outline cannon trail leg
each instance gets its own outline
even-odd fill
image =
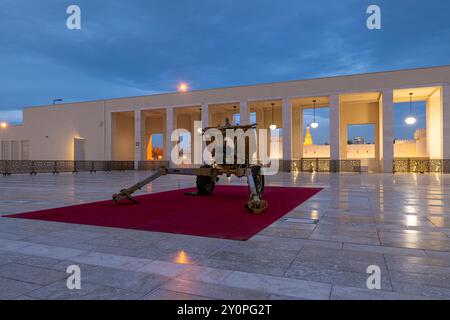
[[[113,195],[112,198],[114,204],[124,199],[127,199],[134,203],[138,203],[138,201],[133,198],[132,195],[135,192],[139,190],[146,185],[158,178],[162,175],[165,174],[164,168],[162,168],[150,176],[134,185],[129,188],[123,189],[118,193]]]
[[[247,181],[250,192],[250,196],[246,206],[249,209],[254,213],[260,213],[264,211],[267,207],[267,201],[263,200],[257,190],[253,176],[253,175],[250,169],[247,173]]]

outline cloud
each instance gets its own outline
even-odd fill
[[[450,3],[439,0],[429,0],[426,5],[416,0],[378,1],[382,9],[382,31],[370,31],[365,27],[366,9],[370,1],[339,1],[317,0],[312,3],[295,0],[286,0],[281,4],[271,0],[226,1],[212,0],[180,1],[148,1],[138,0],[131,2],[84,0],[76,1],[82,11],[82,30],[70,31],[65,28],[67,2],[44,0],[30,2],[23,0],[4,0],[0,14],[0,86],[2,90],[0,97],[0,110],[17,109],[26,106],[50,103],[55,96],[75,101],[174,91],[178,82],[187,81],[195,89],[270,82],[443,64],[450,64],[450,43],[446,40],[450,35],[447,13],[450,9]]]

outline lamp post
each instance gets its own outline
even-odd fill
[[[188,91],[189,87],[187,83],[183,82],[181,82],[178,86],[177,88],[178,92],[183,93]]]

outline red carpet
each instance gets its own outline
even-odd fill
[[[252,214],[243,206],[248,198],[248,191],[247,186],[224,186],[218,185],[212,196],[193,196],[183,195],[187,191],[194,191],[194,189],[185,189],[151,194],[136,197],[140,204],[132,204],[126,200],[115,206],[109,201],[105,201],[45,210],[11,215],[7,217],[41,220],[100,226],[163,232],[239,240],[247,240],[320,191],[322,189],[312,188],[276,187],[266,187],[264,193],[264,199],[268,201],[269,207],[264,213],[257,215]]]

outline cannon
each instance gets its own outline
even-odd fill
[[[196,185],[197,191],[191,194],[202,196],[207,196],[213,193],[215,185],[218,181],[221,175],[225,175],[229,178],[232,174],[239,178],[246,177],[249,191],[249,199],[244,205],[253,213],[262,213],[268,206],[267,201],[263,200],[262,196],[264,189],[264,177],[260,165],[251,164],[249,150],[249,139],[245,139],[245,159],[238,160],[238,156],[236,148],[234,148],[234,161],[228,164],[225,160],[227,147],[227,143],[224,142],[223,162],[215,160],[210,164],[205,164],[199,167],[183,168],[174,168],[162,167],[150,176],[130,187],[121,190],[112,196],[113,203],[116,204],[122,200],[127,199],[133,203],[139,202],[131,195],[156,179],[167,174],[189,175],[196,176]],[[209,129],[218,129],[226,137],[226,129],[241,129],[244,131],[256,129],[256,124],[246,125],[230,125],[229,121],[227,118],[225,125],[221,126],[204,128],[202,131],[203,135]],[[236,137],[233,145],[237,145]],[[215,157],[214,151],[212,152],[213,159]]]

